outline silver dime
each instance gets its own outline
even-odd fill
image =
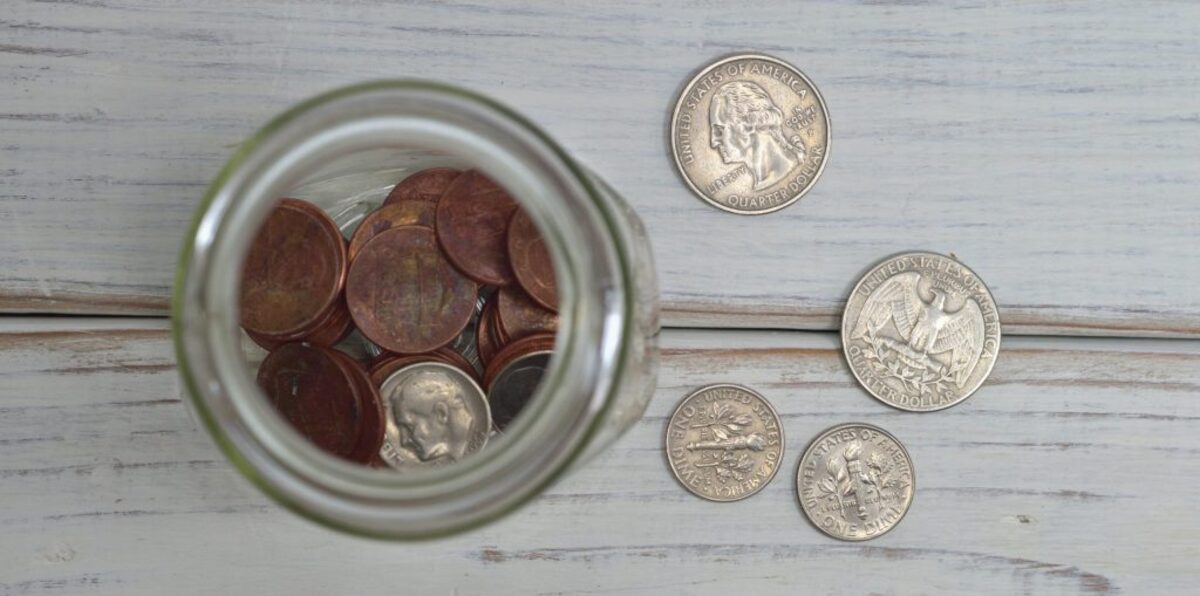
[[[877,537],[893,529],[908,511],[914,497],[915,473],[911,458],[903,446],[894,436],[875,426],[861,423],[850,423],[836,426],[825,431],[808,446],[798,465],[796,485],[801,508],[812,523],[823,532],[839,540],[862,541]]]
[[[964,400],[980,387],[993,368],[1000,345],[1001,329],[996,304],[988,288],[973,271],[952,258],[933,253],[913,252],[890,257],[871,269],[856,285],[847,302],[841,326],[843,349],[853,374],[869,393],[884,403],[903,410],[924,412],[947,408]]]
[[[697,195],[718,208],[738,214],[765,214],[787,207],[808,192],[822,172],[829,156],[830,124],[826,107],[816,86],[795,67],[771,56],[743,54],[722,59],[702,69],[682,91],[672,114],[670,135],[674,159],[687,184]]]
[[[723,384],[704,387],[685,397],[677,407],[669,421],[666,439],[666,451],[671,471],[679,482],[693,494],[709,500],[723,502],[740,500],[755,494],[768,484],[775,475],[781,462],[784,446],[783,430],[778,414],[766,399],[750,389],[736,385]]]
[[[521,356],[501,370],[492,383],[487,397],[493,416],[494,424],[498,430],[503,431],[525,406],[536,390],[548,366],[552,355],[551,351],[538,351]]]
[[[447,364],[427,362],[416,364],[400,369],[385,380],[379,389],[386,416],[385,439],[380,451],[381,458],[391,466],[400,469],[409,469],[453,463],[479,450],[486,444],[492,425],[490,411],[482,390],[467,374]]]

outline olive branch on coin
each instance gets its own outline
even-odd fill
[[[907,389],[917,392],[919,396],[934,395],[940,397],[950,388],[948,384],[953,380],[952,367],[945,367],[940,371],[912,368],[898,359],[887,360],[886,348],[876,337],[875,332],[868,328],[861,336],[869,349],[863,351],[864,357],[875,372],[882,377],[896,379]]]
[[[712,440],[689,443],[686,447],[690,450],[721,450],[714,462],[696,464],[697,467],[712,467],[718,480],[723,483],[733,480],[740,482],[746,478],[754,468],[754,462],[745,450],[761,451],[765,445],[763,438],[757,434],[746,435],[747,428],[753,424],[753,418],[747,414],[734,414],[733,409],[727,404],[719,402],[713,404],[711,415],[708,422],[692,425],[692,428],[699,428],[711,435]]]
[[[882,490],[889,489],[898,493],[909,485],[900,478],[892,475],[895,470],[895,464],[879,452],[872,452],[866,459],[868,471],[876,485]]]
[[[827,497],[831,497],[838,507],[840,518],[846,519],[846,513],[842,498],[852,494],[854,489],[845,466],[840,464],[837,458],[830,458],[826,465],[826,476],[815,485]]]

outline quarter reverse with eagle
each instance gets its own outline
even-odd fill
[[[904,410],[922,412],[944,409],[963,401],[979,388],[991,372],[1000,347],[1001,329],[997,307],[989,290],[976,273],[953,258],[933,253],[913,252],[889,257],[870,270],[855,286],[844,312],[841,329],[843,349],[851,370],[861,385],[873,396],[886,404]]]

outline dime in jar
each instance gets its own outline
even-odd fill
[[[893,529],[906,514],[913,500],[915,479],[912,459],[899,441],[886,431],[868,424],[852,423],[830,428],[817,437],[807,448],[798,465],[797,478],[797,493],[802,510],[812,523],[823,532],[839,540],[860,541],[875,538]]]
[[[781,463],[784,446],[784,434],[778,414],[765,398],[752,390],[737,385],[721,384],[702,388],[685,397],[677,407],[668,424],[666,440],[667,457],[672,472],[677,480],[693,494],[712,501],[725,502],[744,499],[762,490],[776,474]]]
[[[884,403],[903,410],[924,412],[943,409],[963,401],[981,386],[994,366],[1000,344],[1001,328],[996,304],[988,288],[974,272],[953,258],[933,253],[913,252],[890,257],[871,269],[856,285],[846,305],[841,326],[841,337],[846,358],[855,377],[869,393]]]
[[[683,89],[672,115],[670,136],[674,159],[688,186],[704,200],[721,209],[738,214],[765,214],[787,207],[807,193],[819,177],[828,159],[830,140],[830,121],[822,97],[811,81],[792,65],[767,55],[745,54],[722,59],[702,69]]]
[[[444,363],[426,362],[406,367],[392,374],[380,388],[387,424],[380,456],[390,466],[402,470],[453,463],[483,448],[491,431],[492,421],[487,401],[480,387],[465,372]]]
[[[542,352],[552,352],[556,338],[554,334],[538,333],[512,342],[504,346],[491,360],[485,370],[484,379],[484,389],[490,391],[496,379],[505,368],[513,361],[527,354]]]

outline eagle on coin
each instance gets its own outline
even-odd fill
[[[947,293],[940,288],[930,287],[928,291],[929,299],[923,296],[920,287],[922,276],[916,272],[907,272],[891,277],[867,298],[851,339],[860,339],[868,335],[874,336],[892,322],[903,341],[898,342],[885,338],[884,344],[907,364],[936,371],[946,367],[960,389],[978,362],[983,349],[984,339],[984,319],[979,305],[973,298],[967,297],[962,306],[952,312],[946,310]],[[941,357],[949,353],[948,365]]]

